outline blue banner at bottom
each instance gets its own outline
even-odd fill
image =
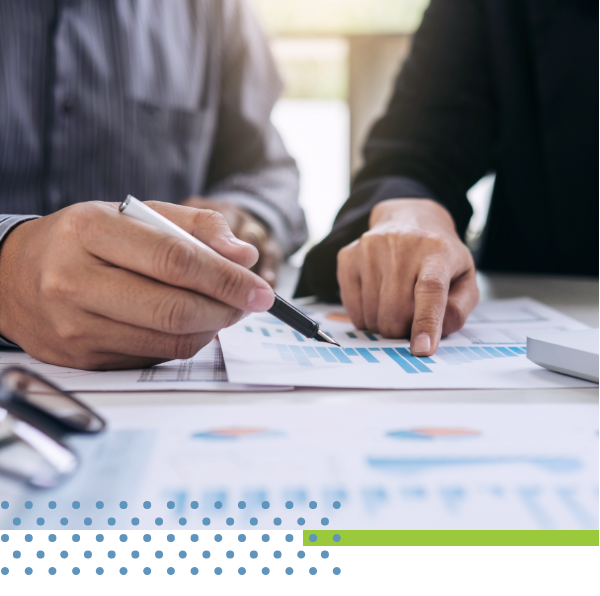
[[[9,534],[2,536],[2,596],[259,596],[281,595],[290,596],[378,594],[422,594],[504,596],[508,594],[595,594],[600,582],[600,564],[597,552],[585,551],[528,552],[524,551],[437,551],[421,552],[391,551],[303,552],[301,535],[269,534],[234,535],[180,534],[173,535],[129,534],[84,535]]]

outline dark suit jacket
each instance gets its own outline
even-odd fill
[[[368,230],[368,215],[377,202],[391,198],[430,197],[444,205],[453,215],[458,232],[464,236],[472,211],[465,192],[490,169],[498,174],[481,248],[476,256],[478,268],[497,271],[598,275],[598,2],[593,0],[433,0],[415,37],[413,49],[399,76],[386,114],[375,125],[364,147],[365,165],[353,183],[351,196],[340,211],[330,235],[307,254],[296,296],[317,295],[325,299],[337,299],[336,252]]]

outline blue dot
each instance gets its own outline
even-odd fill
[[[84,519],[84,523],[87,527],[88,526],[92,524],[92,519],[88,517]]]
[[[13,556],[16,560],[17,559],[21,557],[21,555],[20,551],[16,550],[13,552]]]
[[[44,558],[45,555],[44,551],[40,550],[39,552],[38,550],[36,554],[38,559],[40,559]]]
[[[55,509],[56,507],[57,506],[55,501],[51,501],[48,503],[48,507],[51,509]]]
[[[122,567],[121,567],[119,571],[121,575],[126,575],[128,570],[126,569],[128,568]]]
[[[7,575],[9,573],[9,569],[7,567],[3,567],[1,570],[1,572],[3,575]]]
[[[115,518],[112,517],[108,519],[107,522],[110,526],[112,526],[116,524],[116,522]]]
[[[31,542],[33,540],[33,536],[30,534],[26,534],[25,539],[26,542]]]
[[[220,542],[222,540],[222,536],[220,534],[216,534],[214,538],[216,542]]]
[[[163,524],[163,521],[161,517],[157,517],[155,520],[155,524],[159,526]]]
[[[122,509],[126,509],[128,506],[127,502],[126,501],[122,501],[119,503],[119,507]]]
[[[217,575],[221,575],[222,573],[222,569],[220,567],[216,567],[214,571],[215,574]]]
[[[179,556],[182,560],[183,559],[187,557],[187,555],[186,551],[183,550],[179,552]]]
[[[297,520],[298,525],[303,526],[305,523],[305,519],[301,517]]]
[[[293,502],[289,501],[288,500],[285,504],[285,507],[288,509],[292,509],[293,507]]]
[[[66,559],[68,556],[68,552],[63,550],[60,554],[61,558]]]
[[[78,501],[74,501],[72,504],[73,509],[79,509],[80,507],[80,502]]]
[[[77,567],[75,567],[72,569],[72,573],[75,575],[79,575],[80,571],[81,570]]]
[[[262,504],[262,508],[265,509],[269,509],[270,505],[268,501],[263,501]]]
[[[312,542],[316,542],[317,540],[317,536],[316,534],[312,534],[309,536],[309,540]]]
[[[79,542],[80,540],[80,535],[78,534],[74,534],[72,537],[72,541],[75,542]]]
[[[244,575],[246,573],[246,569],[244,567],[240,567],[238,570],[238,572],[240,575]]]
[[[186,518],[183,518],[183,517],[179,519],[179,524],[182,525],[182,526],[187,524],[187,522]]]
[[[206,526],[210,525],[210,519],[206,517],[202,520],[203,525]]]
[[[88,550],[84,552],[84,556],[87,560],[88,559],[92,557],[92,552]]]
[[[190,571],[191,571],[192,575],[197,575],[198,573],[198,568],[194,567],[192,567]]]
[[[281,558],[282,555],[280,551],[278,550],[274,552],[274,557],[277,559]]]
[[[146,500],[143,504],[144,509],[150,509],[151,507],[151,502],[147,501]],[[148,569],[150,568],[145,568]]]
[[[108,552],[107,555],[110,559],[114,559],[116,555],[115,551],[112,551],[112,550]]]
[[[17,526],[21,524],[21,522],[20,518],[17,517],[13,519],[13,524]]]
[[[298,558],[303,559],[305,556],[305,552],[303,550],[299,550],[297,554]]]
[[[101,501],[97,501],[96,504],[96,508],[99,509],[103,509],[104,507],[104,503]]]
[[[334,542],[339,542],[341,540],[341,536],[338,534],[334,534],[333,537]]]
[[[149,534],[145,534],[143,537],[144,542],[150,542],[151,540],[151,535]]]
[[[167,570],[167,572],[169,575],[173,575],[175,573],[175,569],[173,567],[169,567]]]
[[[202,554],[203,558],[207,559],[211,556],[209,551],[208,550],[204,550]]]
[[[101,534],[97,534],[96,537],[96,541],[99,542],[103,542],[104,538],[105,537]]]
[[[196,534],[192,534],[191,537],[190,536],[192,542],[197,542],[198,540],[198,535]]]
[[[325,517],[321,519],[321,524],[325,526],[326,526],[330,523],[329,522],[328,518]]]
[[[40,518],[42,517],[38,518],[37,517],[36,523],[37,521],[37,525],[41,526],[44,525],[45,521],[44,518]]]
[[[132,558],[136,559],[139,558],[139,552],[137,550],[133,550],[131,554]]]
[[[335,575],[339,575],[341,573],[341,569],[339,567],[335,567],[333,570],[333,572]]]
[[[226,524],[230,526],[234,524],[234,519],[230,517],[226,519]]]
[[[104,571],[102,567],[98,567],[96,570],[97,575],[101,575],[105,572]]]
[[[56,573],[56,569],[54,567],[50,567],[48,570],[49,574],[51,575],[55,575]]]
[[[221,509],[222,507],[223,506],[221,501],[216,501],[214,505],[215,508],[217,509]]]
[[[310,503],[309,501],[309,506],[311,509],[315,509],[317,507],[317,503],[315,501],[311,501]]]
[[[321,556],[323,559],[327,559],[329,556],[329,555],[328,551],[325,550],[321,552]]]
[[[309,572],[311,575],[315,575],[317,573],[317,569],[315,567],[311,567],[309,570]]]
[[[293,540],[293,535],[291,534],[287,534],[285,538],[286,541],[288,542],[292,542]]]
[[[262,540],[263,542],[267,542],[271,539],[270,538],[268,534],[263,534],[262,536]]]
[[[238,501],[238,508],[241,509],[245,509],[246,507],[246,503],[244,501],[240,501],[239,503]]]
[[[33,507],[33,503],[30,501],[26,501],[25,504],[25,508],[27,509],[31,509]]]
[[[257,551],[254,550],[250,552],[250,556],[252,559],[256,559],[258,556],[258,555]]]
[[[27,575],[31,575],[33,571],[31,567],[27,567],[25,570],[25,572]]]
[[[226,552],[226,557],[230,559],[232,559],[234,556],[234,552],[230,550]]]
[[[2,501],[1,505],[2,509],[7,509],[9,507],[9,503],[6,501]]]
[[[198,509],[199,505],[197,501],[192,501],[190,504],[191,508],[194,509]]]
[[[273,520],[273,523],[278,526],[281,525],[282,522],[280,518],[278,517]]]
[[[145,575],[149,575],[151,573],[151,569],[149,567],[145,567],[143,571],[143,572]]]
[[[292,575],[293,573],[293,569],[291,567],[287,567],[285,571],[287,575]]]
[[[335,501],[333,504],[333,506],[335,509],[339,509],[341,507],[341,503],[339,501]]]
[[[2,542],[7,542],[9,540],[9,536],[7,534],[3,534],[1,538]]]
[[[129,539],[128,538],[126,534],[121,534],[119,537],[119,538],[121,542],[125,542]]]
[[[246,536],[244,534],[240,534],[238,537],[238,541],[241,542],[245,542],[246,540]]]
[[[257,518],[253,517],[250,519],[250,523],[252,526],[256,526],[258,523],[258,522]]]
[[[48,540],[51,542],[55,542],[56,540],[57,539],[55,534],[51,534],[48,536]]]
[[[270,571],[268,567],[264,567],[262,570],[263,575],[267,575],[271,572]]]
[[[175,507],[175,503],[173,501],[169,501],[167,504],[168,509],[174,509]]]
[[[163,557],[163,552],[159,550],[158,549],[155,553],[155,557],[159,559]]]
[[[172,534],[168,534],[167,539],[168,542],[173,542],[175,540],[175,536]]]

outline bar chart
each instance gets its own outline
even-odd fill
[[[282,363],[295,363],[302,367],[311,367],[323,362],[343,365],[360,363],[365,364],[380,364],[385,361],[391,361],[399,366],[401,370],[408,374],[429,373],[435,372],[434,366],[441,361],[452,366],[468,364],[478,361],[499,358],[515,358],[526,355],[525,346],[469,347],[453,347],[439,348],[435,357],[414,357],[406,347],[370,347],[344,348],[317,346],[301,346],[293,344],[278,344],[267,342],[261,342],[262,348],[268,351],[276,351]]]

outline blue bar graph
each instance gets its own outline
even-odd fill
[[[435,364],[435,362],[432,358],[428,357],[418,357],[420,361],[430,364]]]
[[[464,355],[471,360],[481,360],[481,357],[466,347],[461,346],[456,348]]]
[[[294,357],[291,353],[287,345],[276,344],[276,348],[277,348],[281,357],[284,361],[291,362],[295,361]]]
[[[367,332],[365,332],[365,335],[369,340],[374,341],[379,341],[377,337],[371,333]]]
[[[351,361],[342,350],[343,349],[332,347],[334,348],[330,348],[330,352],[334,355],[337,360],[342,363],[352,363]]]
[[[331,354],[327,348],[323,347],[316,347],[317,352],[318,352],[325,361],[330,363],[333,362],[337,362],[336,358]]]
[[[478,347],[470,347],[471,351],[478,355],[483,359],[489,359],[494,357],[492,356],[480,348]]]
[[[346,334],[349,338],[354,339],[358,338],[357,337],[355,333],[351,332],[347,332]]]
[[[296,338],[299,342],[304,342],[305,340],[303,336],[298,332],[297,331],[293,331],[293,333]]]
[[[318,359],[322,358],[320,356],[314,347],[307,346],[303,346],[303,349],[306,354],[309,358]]]
[[[276,349],[275,345],[271,343],[263,342],[262,341],[262,346],[263,348],[272,350]]]
[[[445,347],[444,350],[449,354],[460,362],[465,363],[470,363],[470,359],[457,350],[456,348],[452,347]]]
[[[516,353],[516,354],[521,355],[526,354],[526,351],[521,348],[517,347],[510,347],[509,349]]]
[[[357,351],[367,362],[372,363],[379,363],[379,360],[373,356],[370,352],[370,351],[365,348],[357,348]]]
[[[511,357],[516,357],[518,356],[508,349],[504,347],[497,347],[496,349],[500,352],[506,356]]]
[[[300,346],[296,346],[292,345],[293,346],[289,346],[290,350],[300,366],[308,366],[312,367],[313,366]]]
[[[268,330],[264,328],[261,328],[262,334],[267,337],[270,337],[270,334]]]
[[[438,348],[436,355],[437,356],[445,362],[450,365],[460,365],[461,363],[456,359],[450,355],[445,352],[444,348]]]
[[[356,351],[352,348],[344,348],[344,352],[349,356],[356,356],[358,355]]]
[[[499,352],[495,349],[490,347],[483,347],[483,351],[484,350],[496,358],[501,357],[505,357],[504,354],[503,354]]]
[[[414,366],[418,371],[428,373],[433,372],[417,358],[412,355],[406,348],[396,348],[396,351],[407,360],[410,364]]]
[[[245,326],[245,330],[248,332],[252,333],[253,331],[252,327],[248,326]]]
[[[406,372],[410,374],[418,373],[419,372],[392,348],[383,348],[383,352],[387,354],[393,360]]]

